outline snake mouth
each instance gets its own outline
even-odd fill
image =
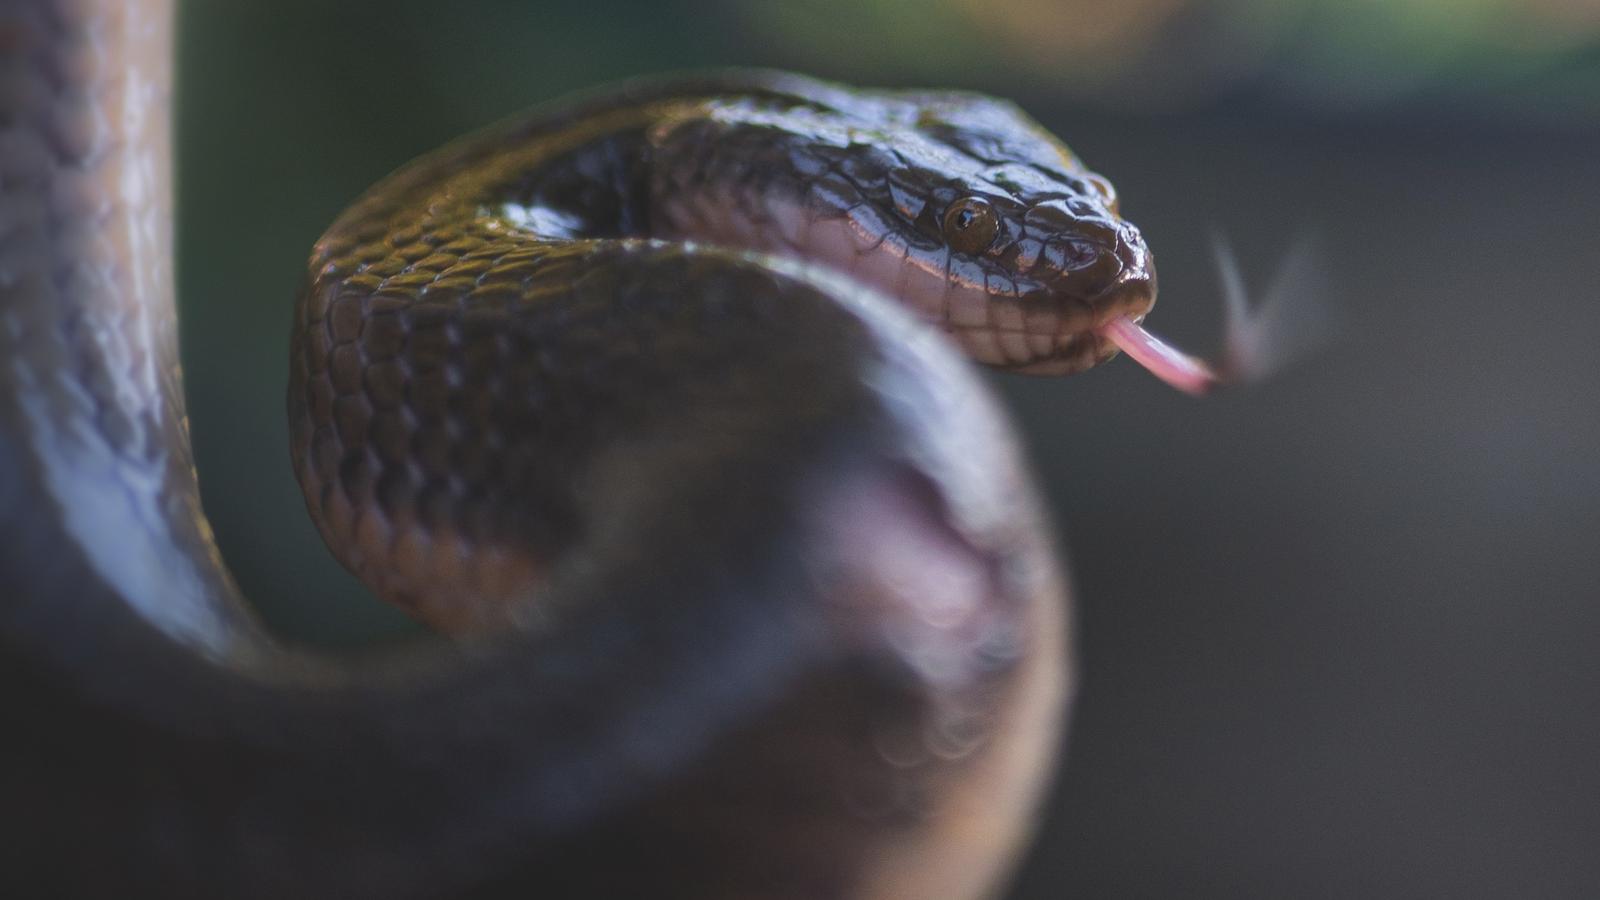
[[[1113,322],[1140,322],[1154,305],[1156,293],[1153,274],[1140,273],[1121,279],[1091,298],[1047,293],[1019,299],[996,297],[986,301],[998,310],[1014,303],[1028,310],[1014,322],[1008,322],[1003,314],[991,314],[987,323],[966,325],[946,319],[938,324],[974,361],[1017,374],[1049,377],[1076,374],[1114,358],[1122,348],[1110,327]]]

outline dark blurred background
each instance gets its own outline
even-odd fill
[[[193,425],[208,508],[233,571],[276,626],[311,642],[347,644],[409,633],[327,557],[305,515],[288,467],[283,401],[290,303],[308,247],[337,211],[371,181],[422,150],[531,103],[618,76],[729,63],[787,67],[864,84],[965,86],[1013,97],[1119,185],[1125,213],[1146,230],[1160,265],[1163,301],[1150,322],[1187,346],[1209,346],[1220,322],[1210,231],[1229,234],[1253,286],[1263,285],[1300,234],[1320,235],[1326,284],[1344,327],[1330,349],[1266,385],[1198,402],[1176,394],[1124,361],[1066,382],[994,377],[1022,427],[1074,565],[1083,674],[1070,748],[1042,830],[1012,898],[1591,898],[1600,896],[1600,471],[1600,38],[1600,6],[1575,0],[1237,1],[821,0],[814,2],[366,2],[214,0],[187,4],[181,78],[181,289]]]

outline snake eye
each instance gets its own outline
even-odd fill
[[[992,244],[999,229],[998,217],[990,202],[978,197],[967,197],[955,201],[946,210],[943,219],[943,231],[947,244],[958,253],[980,253]]]

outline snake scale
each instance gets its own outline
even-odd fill
[[[0,763],[0,885],[40,896],[910,898],[991,896],[1027,832],[1070,693],[1065,591],[1046,522],[1006,420],[964,360],[1047,375],[1081,371],[1125,348],[1151,350],[1138,323],[1155,299],[1153,264],[1139,232],[1120,218],[1112,187],[1012,105],[965,92],[861,92],[781,72],[730,72],[633,82],[541,108],[424,157],[369,190],[315,245],[294,319],[289,403],[293,462],[314,521],[337,556],[381,595],[456,638],[353,659],[309,653],[266,635],[218,555],[201,508],[187,435],[172,294],[168,91],[172,11],[168,0],[0,0],[0,691],[8,715]]]

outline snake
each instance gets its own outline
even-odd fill
[[[1153,256],[1108,182],[1013,104],[965,91],[859,90],[780,71],[740,70],[645,78],[544,105],[421,157],[369,189],[315,243],[293,314],[288,404],[291,459],[312,519],[335,556],[380,595],[450,637],[349,655],[310,649],[268,633],[227,570],[201,507],[177,354],[171,221],[170,0],[0,0],[0,692],[9,719],[0,754],[0,884],[36,896],[974,898],[1000,891],[1037,815],[1073,688],[1069,596],[1050,524],[1011,426],[973,364],[1048,377],[1084,371],[1124,350],[1179,387],[1205,390],[1218,376],[1143,330],[1156,295]]]

